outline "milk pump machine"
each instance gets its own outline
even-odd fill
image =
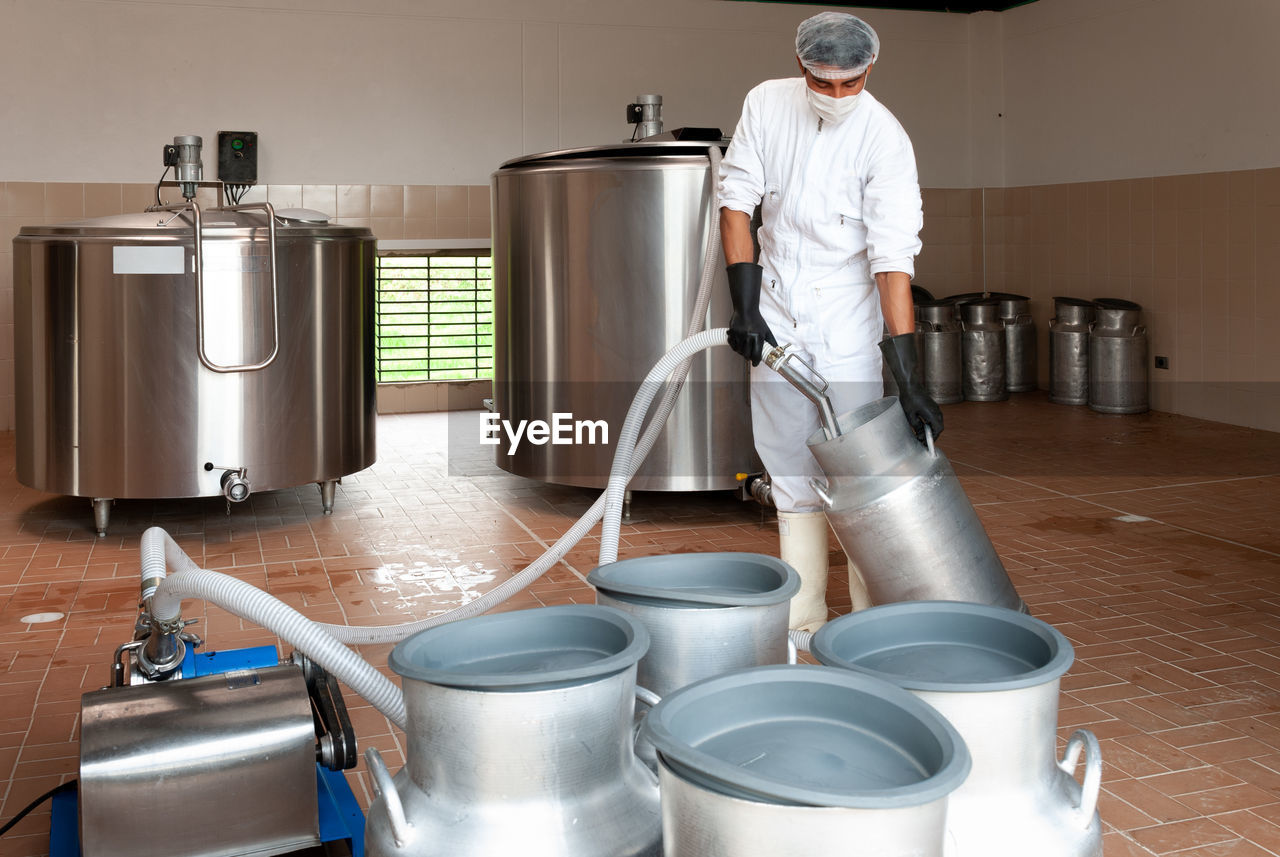
[[[267,593],[233,577],[199,568],[164,530],[152,528],[143,535],[140,610],[132,639],[115,650],[109,686],[82,697],[79,791],[54,796],[50,857],[116,857],[152,853],[178,853],[199,857],[282,854],[327,843],[346,843],[352,854],[364,854],[364,819],[341,772],[356,765],[356,741],[337,683],[343,682],[404,731],[409,727],[404,691],[347,646],[398,642],[424,630],[487,612],[539,578],[603,518],[600,565],[616,562],[625,486],[663,430],[694,354],[727,343],[727,328],[702,330],[718,253],[718,224],[713,216],[703,276],[687,337],[661,358],[642,382],[620,432],[608,486],[596,503],[544,554],[518,574],[476,600],[439,616],[395,626],[363,627],[315,623]],[[849,550],[871,516],[881,532],[893,527],[882,512],[868,512],[866,488],[851,503],[844,489],[869,480],[848,477],[844,458],[858,457],[849,441],[860,432],[859,412],[837,417],[825,393],[825,382],[783,347],[767,349],[764,360],[815,403],[823,426],[809,444],[830,469],[824,490],[837,534]],[[919,505],[951,471],[942,455],[917,443],[895,399],[880,399],[871,421],[883,423],[899,442],[877,442],[872,468],[888,468],[869,481],[887,493],[904,487],[915,496],[915,508],[940,509],[953,518],[952,495]],[[902,567],[886,566],[879,586],[876,567],[864,571],[874,601],[935,597],[1021,605],[997,561],[998,573],[958,567],[952,575],[933,561],[905,581]],[[272,631],[296,650],[282,661],[273,647],[205,653],[180,609],[185,598],[200,598]],[[200,180],[180,137],[175,141],[178,181],[191,193]],[[369,760],[379,788],[388,788],[384,767]],[[708,150],[714,176],[720,152],[714,145]],[[793,644],[806,648],[810,635],[794,633]],[[841,513],[864,524],[841,528]],[[910,472],[925,456],[924,475]],[[145,807],[146,820],[132,820]]]

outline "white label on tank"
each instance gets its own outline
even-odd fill
[[[146,274],[181,275],[185,273],[185,248],[181,246],[151,247],[144,246],[113,246],[113,273],[118,275],[123,274]]]

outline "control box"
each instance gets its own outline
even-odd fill
[[[257,183],[257,132],[218,131],[218,180],[231,185],[252,185]]]

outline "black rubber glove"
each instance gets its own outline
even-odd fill
[[[751,361],[753,365],[759,365],[762,358],[764,341],[777,347],[777,341],[759,312],[760,293],[762,284],[763,270],[760,265],[744,262],[730,265],[726,268],[733,313],[729,326],[728,343],[734,351]]]
[[[935,439],[943,432],[943,421],[941,409],[926,392],[917,360],[916,333],[904,333],[881,341],[880,346],[884,359],[898,387],[899,400],[913,431],[921,442],[925,442],[925,424],[929,426]]]

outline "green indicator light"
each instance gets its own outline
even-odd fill
[[[244,140],[237,138],[232,141],[232,148],[238,150],[243,149],[244,145]]]

